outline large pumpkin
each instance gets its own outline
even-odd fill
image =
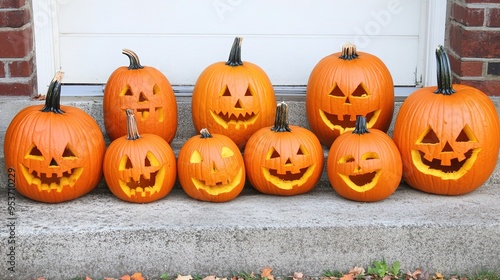
[[[366,118],[358,115],[355,130],[350,133],[345,133],[339,136],[333,143],[329,152],[327,164],[327,171],[330,182],[334,190],[341,196],[350,200],[368,202],[383,200],[388,197],[396,190],[400,183],[402,176],[402,163],[400,154],[397,147],[389,136],[383,132],[377,129],[372,129],[368,130],[366,124]]]
[[[95,120],[81,109],[70,106],[60,106],[61,81],[63,74],[58,72],[50,84],[46,97],[45,105],[34,105],[21,110],[12,120],[6,132],[4,146],[6,167],[16,171],[15,187],[20,194],[34,200],[49,203],[55,203],[75,199],[91,191],[99,182],[102,176],[102,162],[105,151],[105,144],[102,132]]]
[[[320,60],[312,71],[308,81],[306,93],[306,113],[311,129],[317,136],[323,145],[330,147],[333,141],[344,132],[354,130],[357,115],[366,116],[368,128],[376,128],[386,132],[392,120],[394,108],[394,87],[391,75],[384,63],[377,57],[371,54],[363,52],[357,52],[355,45],[347,44],[342,47],[342,51],[329,55]]]
[[[136,203],[144,203],[156,201],[164,197],[169,194],[173,187],[175,182],[177,169],[175,155],[168,142],[159,136],[154,134],[139,134],[135,117],[132,109],[126,109],[127,125],[127,135],[114,140],[109,146],[105,154],[103,167],[105,180],[112,193],[117,197],[123,200]]]
[[[394,132],[394,139],[402,155],[404,167],[404,177],[407,183],[415,188],[429,193],[449,195],[458,195],[470,192],[481,186],[491,175],[497,162],[500,143],[500,124],[494,104],[484,93],[470,86],[456,84],[452,85],[451,74],[448,56],[443,47],[439,46],[436,51],[438,80],[438,86],[421,88],[411,94],[403,103],[397,117]]]
[[[274,126],[262,128],[251,136],[244,150],[244,160],[247,172],[247,176],[251,184],[259,191],[266,194],[270,194],[287,196],[306,193],[314,188],[322,173],[324,162],[324,154],[321,144],[315,135],[310,131],[302,127],[289,125],[288,120],[288,106],[283,102],[278,105],[276,114],[276,118]]]
[[[178,160],[178,168],[179,182],[186,193],[192,198],[203,201],[218,202],[224,202],[229,201],[237,197],[243,189],[246,179],[243,158],[238,147],[229,137],[219,134],[210,134],[207,129],[202,129],[199,136],[194,136],[184,143],[179,153]]]
[[[252,63],[241,60],[241,37],[236,37],[227,62],[218,62],[211,65],[202,72],[197,80],[193,90],[192,103],[192,118],[197,132],[206,127],[211,133],[227,135],[242,149],[247,140],[254,132],[263,127],[272,125],[275,112],[276,101],[273,87],[266,73],[258,66]]]
[[[137,55],[132,50],[124,49],[123,52],[130,60],[130,65],[117,68],[109,77],[104,90],[103,107],[104,122],[106,131],[111,141],[128,134],[125,120],[125,109],[133,109],[137,120],[138,129],[143,133],[153,133],[158,135],[170,143],[175,135],[177,127],[177,105],[173,90],[169,81],[160,71],[153,67],[146,66],[142,66]]]

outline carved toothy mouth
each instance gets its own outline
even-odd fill
[[[250,125],[254,124],[258,117],[260,113],[246,112],[235,113],[223,112],[217,112],[210,110],[210,112],[214,120],[220,125],[226,129],[231,125],[235,126],[236,129],[240,129],[241,126],[244,126],[245,129]]]
[[[356,122],[356,115],[343,115],[331,114],[326,112],[322,110],[319,110],[320,117],[327,126],[332,130],[336,130],[340,131],[340,135],[346,131],[350,131],[354,130]],[[367,128],[372,127],[378,119],[381,111],[380,109],[367,113],[366,116],[367,124]]]
[[[134,181],[131,177],[127,178],[127,181],[123,181],[122,179],[119,179],[119,183],[123,191],[128,197],[137,196],[144,197],[153,195],[161,190],[165,175],[165,168],[163,165],[158,171],[152,172],[148,174],[141,174],[138,181]]]
[[[29,168],[22,164],[20,164],[22,173],[27,182],[31,185],[35,185],[38,189],[39,192],[44,191],[49,192],[53,191],[58,192],[62,192],[63,188],[67,186],[73,187],[75,183],[80,177],[84,169],[83,167],[73,168],[69,170],[64,172],[50,173],[43,173],[32,170],[29,170]]]
[[[450,165],[443,165],[441,159],[432,158],[432,161],[425,159],[425,153],[417,150],[412,150],[412,157],[413,163],[417,168],[420,172],[434,176],[439,177],[443,180],[458,179],[464,175],[471,169],[474,164],[481,149],[477,148],[478,149],[471,149],[464,153],[465,158],[461,161],[457,158],[450,159]]]
[[[381,174],[380,170],[377,170],[369,173],[350,175],[346,175],[338,173],[339,175],[346,184],[353,190],[359,192],[363,192],[367,191],[371,189],[376,185]]]
[[[192,178],[191,179],[195,187],[199,190],[203,190],[207,192],[208,194],[213,195],[218,195],[224,193],[230,192],[234,189],[241,183],[243,174],[243,168],[240,168],[238,172],[231,182],[224,184],[223,182],[219,182],[215,185],[207,185],[205,181]]]
[[[315,164],[308,167],[303,168],[297,173],[293,173],[288,171],[284,174],[278,174],[277,170],[273,169],[270,169],[263,167],[262,170],[264,177],[269,182],[281,189],[290,190],[297,186],[300,186],[307,182],[310,177],[315,169]]]

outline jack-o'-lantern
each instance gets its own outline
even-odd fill
[[[177,105],[173,90],[169,81],[160,71],[153,67],[141,65],[138,56],[132,50],[124,49],[123,52],[130,60],[130,65],[127,67],[123,66],[116,69],[109,77],[105,87],[103,101],[103,111],[105,128],[108,135],[111,140],[127,135],[127,128],[124,119],[126,109],[133,109],[136,116],[137,124],[141,133],[153,133],[158,135],[170,143],[174,137],[177,129]]]
[[[377,129],[367,129],[366,118],[358,115],[355,130],[350,133],[345,133],[339,136],[333,143],[329,152],[327,164],[327,171],[330,182],[334,190],[341,196],[350,200],[368,202],[383,200],[388,197],[396,190],[400,183],[402,176],[402,160],[398,149],[390,137],[383,132]]]
[[[77,198],[91,191],[99,182],[102,176],[101,166],[105,150],[105,143],[101,130],[95,120],[84,111],[76,107],[60,105],[60,97],[62,72],[58,72],[50,84],[46,97],[45,105],[33,105],[22,110],[12,119],[5,136],[4,148],[6,167],[17,170],[15,184],[16,190],[24,196],[37,201],[52,203],[67,201]]]
[[[169,194],[175,183],[177,169],[175,155],[168,142],[159,136],[154,134],[139,134],[133,109],[126,109],[127,127],[127,135],[114,140],[109,146],[104,157],[104,164],[103,169],[106,182],[112,193],[117,197],[125,201],[137,203],[146,203],[158,200]]]
[[[323,145],[329,147],[336,138],[343,133],[354,129],[357,115],[366,116],[368,128],[376,128],[385,132],[389,127],[393,116],[394,106],[394,87],[391,75],[384,63],[377,57],[371,54],[363,52],[357,52],[355,45],[347,44],[342,47],[342,51],[329,55],[320,60],[311,73],[308,81],[306,95],[306,113],[311,129],[317,136]]]
[[[310,131],[304,128],[297,126],[289,125],[288,120],[288,107],[286,103],[282,102],[277,107],[275,123],[274,126],[262,128],[252,135],[248,141],[244,151],[244,159],[248,178],[253,187],[262,193],[286,196],[293,195],[302,194],[312,190],[318,181],[323,171],[324,155],[321,144],[315,135]]]
[[[453,85],[452,81],[448,55],[441,45],[436,49],[438,86],[422,88],[412,93],[403,103],[396,119],[394,131],[394,140],[400,150],[403,159],[404,169],[404,177],[407,183],[415,188],[429,193],[449,195],[458,195],[470,192],[481,186],[491,175],[496,165],[500,146],[500,124],[494,104],[484,93],[472,87],[458,84]]]
[[[178,175],[180,184],[186,193],[192,198],[203,201],[218,202],[226,202],[235,198],[240,194],[244,187],[246,178],[243,158],[239,149],[235,143],[227,136],[219,134],[210,134],[207,129],[202,129],[199,136],[194,136],[186,141],[179,152],[178,161]]]
[[[272,125],[275,112],[276,101],[273,87],[266,73],[258,66],[249,62],[241,60],[241,37],[236,37],[227,62],[218,62],[211,65],[202,72],[197,80],[193,90],[192,103],[192,118],[197,131],[206,128],[212,133],[225,135],[231,138],[242,149],[247,140],[254,132],[263,127]]]

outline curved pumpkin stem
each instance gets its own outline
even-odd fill
[[[276,116],[274,125],[271,129],[272,131],[279,132],[290,132],[291,130],[289,126],[288,113],[288,105],[284,102],[283,101],[277,105]]]
[[[122,52],[124,54],[129,58],[130,63],[128,69],[131,70],[141,69],[144,68],[140,63],[138,55],[136,53],[129,49],[123,49]]]
[[[142,137],[139,133],[138,131],[137,124],[134,113],[133,109],[126,109],[127,123],[127,140],[136,140]]]
[[[356,123],[355,128],[353,132],[353,134],[359,134],[361,135],[366,133],[370,133],[367,127],[366,117],[359,115],[356,118]]]
[[[39,111],[46,112],[52,112],[57,114],[61,114],[65,112],[64,111],[60,109],[60,103],[61,85],[61,81],[63,77],[64,73],[65,72],[58,71],[55,75],[50,84],[46,95],[45,104],[43,108]]]
[[[239,66],[243,65],[243,63],[241,59],[241,52],[242,38],[237,36],[234,40],[230,53],[228,60],[225,65],[234,66]]]
[[[438,93],[446,95],[450,95],[455,92],[452,86],[452,77],[450,64],[448,55],[446,51],[442,45],[439,45],[436,50],[437,77],[438,89],[433,93]]]
[[[342,48],[341,55],[339,58],[345,60],[350,60],[355,59],[359,56],[358,55],[356,51],[356,47],[355,45],[350,43],[345,43]]]
[[[211,138],[213,137],[208,130],[209,129],[203,128],[200,131],[200,138]]]

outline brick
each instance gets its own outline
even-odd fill
[[[460,23],[467,26],[483,26],[484,22],[485,10],[480,8],[468,8],[460,5],[456,3],[453,3],[451,9],[451,18]]]
[[[465,84],[480,90],[489,96],[500,96],[500,80],[467,80],[454,77],[453,83]]]
[[[14,61],[10,63],[9,64],[9,68],[10,76],[14,78],[17,77],[30,77],[34,71],[34,62],[33,64],[34,59],[32,57],[31,59],[24,61]]]
[[[458,58],[452,55],[449,55],[450,61],[450,65],[452,70],[457,76],[464,77],[481,77],[483,74],[483,62],[481,61],[462,61]]]
[[[25,5],[26,4],[26,0],[0,0],[0,8],[19,8]]]
[[[500,42],[500,32],[486,28],[480,30],[463,28],[463,27],[456,24],[450,24],[449,35],[450,46],[457,55],[463,58],[496,58],[500,57],[500,45],[492,42]]]
[[[0,61],[0,78],[5,78],[6,76],[5,67],[5,63],[2,61]]]
[[[500,8],[491,8],[493,9],[489,9],[489,15],[487,21],[487,26],[492,27],[500,27]]]
[[[6,27],[17,28],[21,27],[30,22],[31,14],[30,16],[30,11],[27,9],[20,9],[18,10],[0,10],[0,27]]]
[[[30,80],[24,83],[17,82],[11,83],[0,83],[0,95],[17,96],[33,96],[35,91],[35,79],[30,79]]]
[[[33,49],[33,36],[31,28],[24,28],[26,29],[12,30],[6,30],[0,31],[0,58],[22,58],[27,56]]]

